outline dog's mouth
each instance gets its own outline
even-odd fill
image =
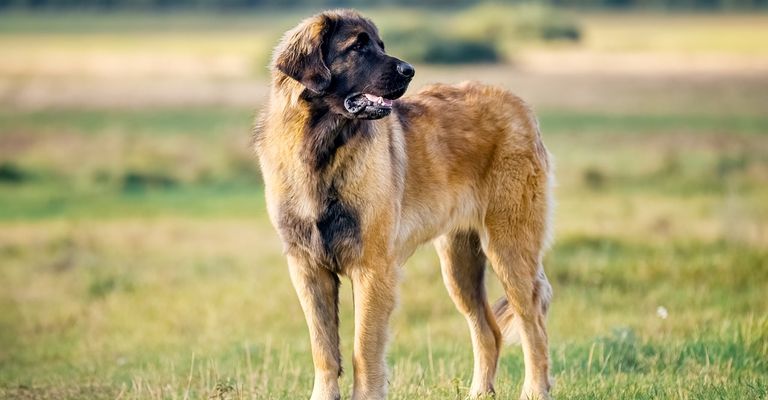
[[[354,93],[346,97],[344,104],[346,110],[357,118],[364,119],[378,119],[386,116],[390,114],[396,100],[404,94],[407,89],[407,85],[402,88],[384,95],[380,96],[368,93]]]

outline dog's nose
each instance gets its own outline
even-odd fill
[[[397,69],[398,73],[406,77],[410,78],[414,76],[415,74],[415,70],[413,66],[407,63],[403,62],[402,62],[397,65]]]

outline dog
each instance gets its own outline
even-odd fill
[[[548,343],[545,320],[552,292],[542,266],[542,256],[548,245],[552,171],[550,157],[542,142],[536,117],[522,100],[505,90],[476,83],[428,86],[412,96],[403,97],[415,73],[414,66],[387,54],[374,23],[351,9],[318,13],[287,32],[275,49],[271,65],[271,88],[267,104],[255,123],[253,144],[263,175],[268,214],[283,243],[290,274],[308,325],[315,373],[311,400],[340,399],[338,380],[342,370],[338,328],[338,299],[340,275],[351,279],[354,303],[353,399],[385,399],[387,394],[385,351],[389,318],[396,304],[399,269],[418,246],[432,240],[439,255],[443,280],[450,296],[470,327],[475,367],[469,394],[472,398],[494,393],[494,381],[503,338],[518,336],[524,353],[525,375],[521,399],[548,399],[550,388]],[[491,307],[485,294],[484,275],[487,260],[502,283],[506,296]]]

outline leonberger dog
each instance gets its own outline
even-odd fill
[[[340,399],[338,379],[342,371],[338,326],[338,299],[340,275],[352,280],[354,307],[353,399],[385,399],[388,381],[385,354],[389,318],[396,304],[399,269],[419,245],[432,240],[439,255],[443,280],[455,305],[468,322],[474,354],[474,369],[469,395],[475,397],[494,393],[494,380],[503,339],[515,336],[522,346],[526,371],[521,398],[548,398],[550,389],[548,344],[545,319],[552,291],[541,264],[548,240],[552,167],[535,117],[525,102],[506,90],[471,82],[454,85],[430,85],[411,96],[403,97],[416,70],[410,64],[387,54],[375,24],[353,10],[326,11],[307,19],[286,33],[273,53],[270,97],[254,128],[254,145],[263,175],[269,216],[283,243],[290,274],[309,328],[314,369],[313,400]],[[486,297],[484,277],[487,259],[507,294],[491,308]]]

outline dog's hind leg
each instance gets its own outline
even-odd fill
[[[506,303],[502,299],[495,308],[497,320],[506,337],[516,331],[524,352],[525,378],[521,398],[525,400],[548,400],[550,391],[548,341],[546,329],[546,312],[551,294],[551,289],[541,267],[540,243],[536,235],[528,237],[520,237],[531,232],[519,224],[510,224],[503,228],[489,227],[487,231],[488,241],[485,247],[486,253],[506,293]],[[504,217],[497,217],[498,222],[504,221]]]
[[[339,279],[337,275],[327,269],[289,255],[288,260],[290,275],[304,312],[310,335],[313,362],[315,371],[314,384],[311,400],[336,400],[340,399],[338,380],[341,373],[341,358],[339,346],[338,317],[338,303]]]
[[[474,369],[470,393],[470,397],[477,397],[481,395],[494,393],[493,384],[497,367],[501,343],[501,334],[487,300],[484,282],[485,264],[486,258],[482,251],[479,238],[476,232],[451,232],[435,240],[435,246],[439,255],[444,283],[456,307],[464,316],[469,326],[474,354]]]

